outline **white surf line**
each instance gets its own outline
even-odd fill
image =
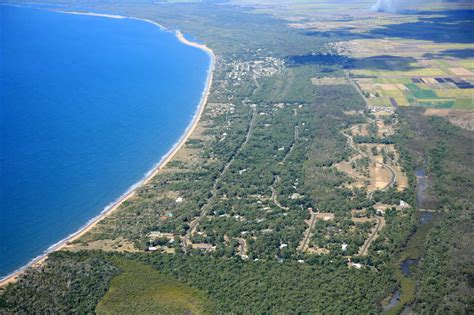
[[[107,14],[103,14],[91,12],[84,12],[66,11],[49,9],[47,10],[51,11],[61,13],[76,15],[86,15],[91,16],[104,17],[118,19],[123,19],[127,18],[126,16],[116,15]]]

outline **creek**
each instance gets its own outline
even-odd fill
[[[412,277],[411,266],[418,264],[418,259],[406,258],[408,259],[404,259],[400,265],[400,269],[404,277],[410,278]],[[401,293],[400,287],[397,287],[391,296],[389,303],[383,307],[383,311],[386,312],[396,307],[400,303]],[[422,211],[418,226],[418,229],[423,226],[431,222],[433,218],[433,213],[424,211]],[[400,314],[410,314],[412,307],[411,305],[407,305]]]

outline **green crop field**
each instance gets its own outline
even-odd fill
[[[423,101],[419,103],[419,105],[427,107],[438,108],[443,109],[452,108],[454,104],[454,101],[444,100],[426,100],[428,101]]]
[[[453,108],[460,109],[470,109],[474,108],[474,99],[470,98],[472,99],[457,99],[455,103],[454,104]]]
[[[436,98],[436,94],[431,90],[427,90],[419,88],[417,85],[413,84],[406,84],[410,91],[413,96],[418,99],[429,99]]]

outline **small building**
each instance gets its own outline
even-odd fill
[[[358,263],[356,263],[352,262],[351,258],[348,258],[348,260],[347,264],[349,268],[361,269],[363,266],[362,264]]]
[[[359,263],[353,263],[349,266],[356,269],[361,269],[362,267],[363,266]]]
[[[297,193],[292,193],[294,194],[290,195],[290,199],[295,200],[301,199],[302,197],[303,196]]]
[[[341,248],[343,252],[347,251],[348,247],[348,244],[344,243],[341,245]]]
[[[408,203],[403,200],[400,200],[400,207],[403,208],[409,208],[410,206]]]

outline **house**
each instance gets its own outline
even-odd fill
[[[403,200],[400,200],[400,207],[403,208],[409,208],[410,206],[408,203]]]
[[[362,264],[358,263],[356,263],[352,262],[351,258],[348,258],[347,264],[349,268],[361,269],[362,268]]]
[[[342,251],[345,251],[343,252],[347,251],[348,247],[348,244],[344,243],[343,243],[341,247]]]
[[[297,193],[292,193],[294,194],[290,195],[290,199],[294,200],[301,199],[303,196]]]
[[[350,265],[348,266],[356,269],[361,269],[362,267],[362,265],[358,263],[353,263]]]

